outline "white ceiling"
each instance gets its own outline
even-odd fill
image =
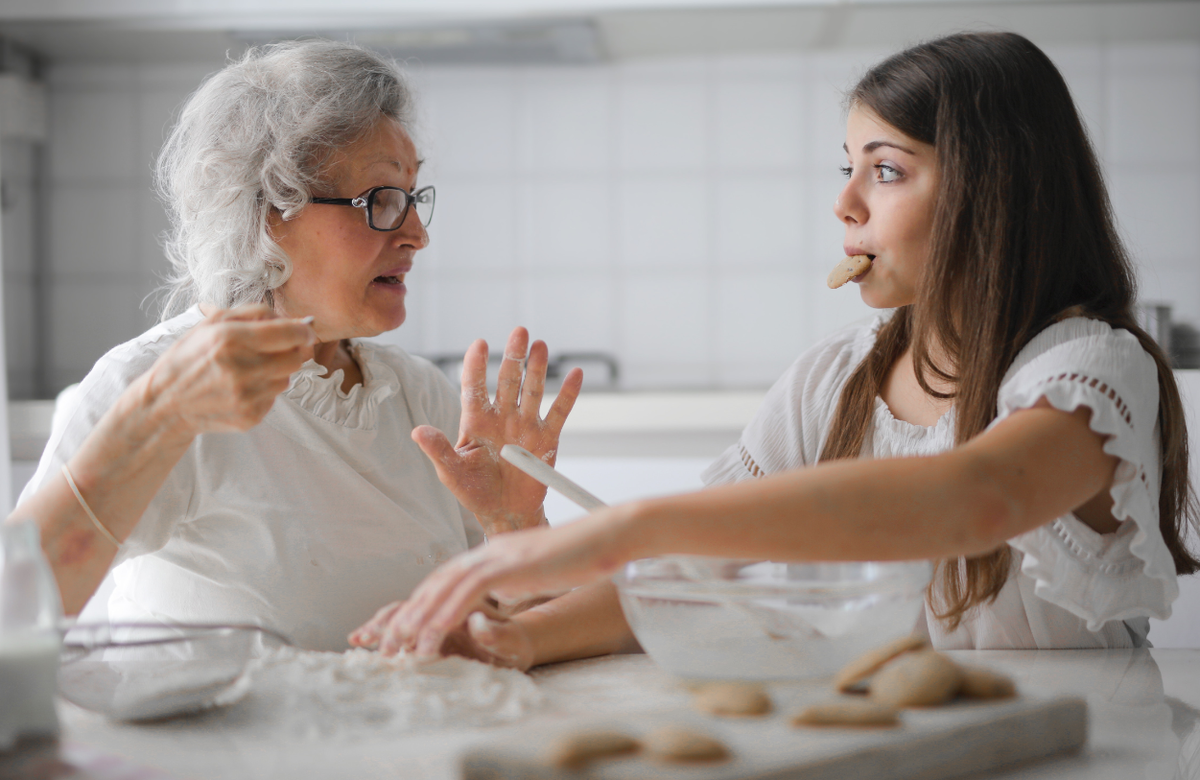
[[[20,42],[53,61],[120,62],[217,61],[257,40],[302,34],[341,35],[379,46],[389,31],[434,31],[545,29],[561,21],[593,27],[601,56],[614,59],[702,53],[789,50],[851,46],[896,46],[955,30],[987,28],[1016,30],[1042,43],[1144,40],[1200,40],[1200,3],[1193,0],[756,0],[752,3],[729,0],[337,0],[0,0],[0,37]],[[398,55],[413,54],[398,42],[391,50]]]

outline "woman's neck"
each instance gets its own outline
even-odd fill
[[[363,377],[361,369],[349,349],[350,344],[348,340],[337,340],[315,344],[313,348],[313,359],[327,371],[321,376],[328,377],[341,368],[343,372],[342,391],[348,394],[355,385],[363,383]]]
[[[881,388],[880,396],[896,419],[926,427],[932,426],[953,407],[953,398],[938,398],[927,393],[917,379],[911,343],[892,366]],[[952,393],[955,385],[936,376],[926,376],[927,382],[933,390],[939,393]]]

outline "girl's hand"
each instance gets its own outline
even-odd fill
[[[379,644],[380,651],[389,656],[405,648],[414,648],[419,656],[436,656],[473,612],[481,611],[492,618],[499,616],[488,603],[489,594],[503,604],[591,583],[615,572],[630,556],[633,546],[624,525],[631,510],[618,506],[558,528],[536,528],[503,535],[451,559],[428,576],[406,601],[389,605],[350,637],[352,643]],[[475,642],[480,645],[481,634],[476,633]]]
[[[458,655],[502,667],[527,671],[533,663],[534,652],[531,639],[522,625],[505,617],[492,607],[488,606],[470,614],[465,622],[447,635],[437,653],[442,656]],[[372,648],[377,647],[387,621],[405,602],[394,602],[381,610],[369,621],[350,635],[349,642],[352,646]]]
[[[545,524],[542,506],[547,488],[499,457],[500,448],[509,443],[520,445],[552,466],[555,462],[559,435],[582,385],[582,372],[576,368],[568,374],[545,419],[540,418],[540,407],[544,391],[548,352],[545,343],[537,340],[530,347],[527,329],[518,327],[511,333],[499,371],[495,401],[490,399],[486,384],[488,357],[487,343],[477,339],[464,356],[462,384],[462,413],[458,443],[453,448],[443,433],[432,426],[418,426],[411,436],[435,465],[439,477],[465,507],[477,515],[487,536]]]
[[[262,420],[270,410],[276,397],[289,386],[290,378],[310,355],[317,336],[309,323],[303,320],[278,318],[265,305],[250,305],[230,310],[217,311],[189,331],[166,351],[140,380],[139,394],[149,405],[151,412],[166,415],[186,438],[203,433],[247,430]]]

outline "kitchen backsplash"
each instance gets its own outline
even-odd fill
[[[428,167],[421,180],[439,188],[431,241],[409,278],[409,320],[401,329],[380,338],[425,355],[459,354],[476,336],[498,345],[512,325],[525,324],[555,352],[611,353],[619,363],[622,388],[765,387],[814,340],[869,313],[852,287],[830,292],[823,282],[830,265],[841,257],[842,230],[831,213],[844,161],[841,92],[886,51],[839,50],[816,53],[674,59],[581,67],[424,68],[410,64],[422,111],[416,136]],[[34,319],[34,232],[23,223],[37,205],[28,147],[12,141],[4,146],[4,286],[10,393],[16,398],[35,395],[35,355],[44,353],[43,393],[79,380],[106,349],[139,333],[157,318],[146,299],[166,267],[156,238],[168,225],[150,189],[151,165],[176,108],[218,62],[193,67],[60,65],[48,73],[50,117],[44,207],[46,317],[40,326]],[[1140,267],[1143,298],[1171,301],[1176,321],[1200,323],[1200,43],[1047,46],[1073,89],[1104,164],[1120,226]]]

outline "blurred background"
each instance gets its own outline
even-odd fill
[[[842,230],[831,209],[842,183],[843,93],[873,62],[909,44],[958,30],[1015,30],[1042,46],[1065,74],[1103,164],[1121,230],[1137,263],[1146,325],[1172,351],[1186,395],[1200,402],[1200,271],[1200,4],[1186,1],[879,0],[209,0],[0,0],[0,232],[2,236],[4,356],[9,404],[0,432],[0,502],[8,505],[34,469],[48,435],[55,394],[83,377],[101,354],[154,324],[165,264],[159,240],[168,223],[151,189],[153,161],[183,101],[211,73],[252,45],[306,35],[355,40],[403,61],[419,97],[418,147],[427,161],[421,179],[439,191],[430,244],[408,277],[408,322],[378,339],[434,359],[455,380],[462,351],[477,336],[497,345],[519,323],[548,341],[555,367],[585,366],[585,390],[564,432],[558,467],[607,501],[697,488],[700,470],[736,438],[768,387],[799,353],[830,332],[870,314],[852,286],[830,292],[823,280],[841,255]],[[1200,590],[1188,578],[1181,618],[1155,627],[1155,644],[1200,646]],[[551,494],[546,507],[552,523],[566,522],[580,511]]]
[[[841,254],[842,231],[831,210],[844,160],[842,93],[872,62],[909,43],[959,29],[1016,29],[1044,47],[1065,73],[1104,163],[1121,228],[1139,264],[1144,299],[1171,304],[1181,352],[1189,349],[1187,326],[1200,321],[1200,4],[1189,2],[674,2],[670,0],[343,0],[337,4],[272,0],[5,0],[0,5],[0,89],[4,314],[8,393],[13,399],[46,399],[82,377],[105,350],[138,334],[158,319],[155,291],[166,268],[158,238],[168,224],[150,188],[152,163],[179,106],[205,76],[254,43],[306,35],[349,38],[388,52],[405,63],[420,96],[418,142],[440,196],[431,241],[410,277],[409,320],[383,339],[451,365],[474,337],[499,342],[514,325],[525,324],[567,363],[585,363],[590,389],[701,390],[767,387],[807,345],[868,312],[853,288],[826,290],[824,276]]]

